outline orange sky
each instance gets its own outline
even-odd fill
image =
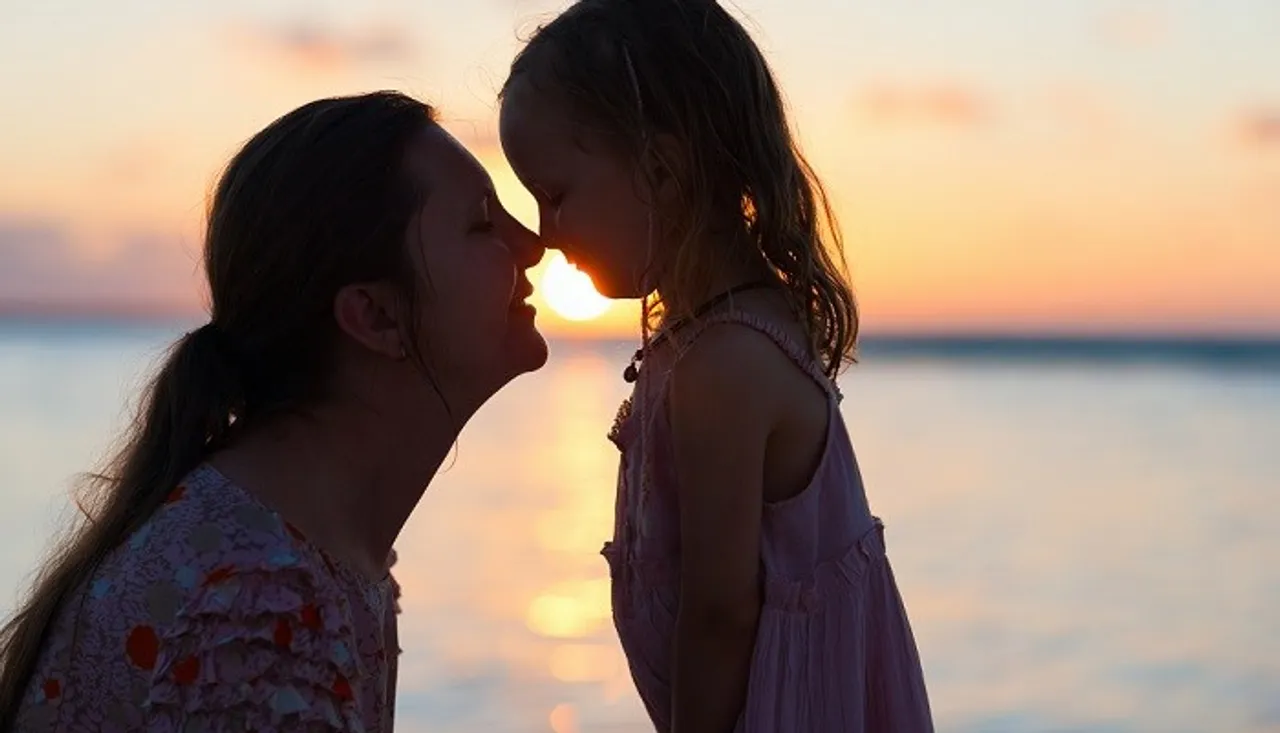
[[[1117,0],[991,0],[980,7],[930,0],[892,8],[861,0],[837,6],[818,0],[746,0],[736,3],[776,66],[805,148],[833,196],[868,330],[1280,331],[1280,43],[1280,5],[1268,0],[1231,0],[1199,5]],[[213,177],[241,140],[282,112],[313,97],[378,88],[400,88],[431,100],[490,169],[505,204],[533,226],[533,208],[494,146],[494,95],[522,31],[556,3],[520,0],[499,3],[333,2],[303,14],[283,0],[227,3],[198,9],[142,0],[104,6],[83,0],[57,5],[27,3],[8,10],[0,35],[0,114],[7,121],[0,162],[0,302],[199,303],[196,263],[200,214]],[[634,306],[619,304],[589,324],[565,322],[541,307],[543,328],[554,335],[632,335],[639,320]]]

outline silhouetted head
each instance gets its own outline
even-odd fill
[[[211,302],[211,322],[181,338],[155,377],[123,447],[107,471],[94,477],[90,517],[41,570],[35,589],[0,633],[0,731],[9,729],[50,627],[64,600],[88,579],[99,562],[151,517],[175,485],[208,456],[227,445],[239,431],[286,413],[305,413],[329,401],[374,409],[407,451],[417,451],[411,437],[430,420],[450,419],[455,430],[478,405],[516,375],[542,366],[548,354],[525,299],[532,290],[524,274],[543,254],[538,240],[503,211],[483,170],[472,156],[436,124],[429,106],[400,94],[385,92],[312,102],[280,118],[252,138],[232,160],[219,181],[210,206],[204,256]]]
[[[205,255],[211,298],[211,325],[193,336],[209,348],[191,349],[191,382],[224,394],[225,405],[212,406],[211,419],[218,428],[229,411],[239,421],[325,399],[363,368],[404,360],[419,370],[419,385],[455,401],[480,399],[518,373],[540,367],[547,354],[528,311],[518,306],[530,291],[522,272],[542,256],[538,241],[503,210],[481,165],[437,124],[429,106],[402,95],[386,92],[312,102],[282,117],[255,136],[231,162],[216,189],[210,209]],[[203,378],[196,373],[221,359],[224,368]]]
[[[515,59],[502,92],[501,140],[513,169],[539,202],[542,239],[588,273],[602,293],[613,297],[658,297],[667,316],[688,317],[727,269],[773,273],[803,321],[828,371],[834,374],[852,354],[858,328],[854,295],[844,276],[839,233],[819,183],[794,143],[779,90],[765,59],[742,25],[713,0],[580,0],[536,32]]]

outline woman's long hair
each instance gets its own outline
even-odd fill
[[[11,728],[50,629],[69,598],[91,577],[99,563],[151,517],[173,487],[209,455],[225,445],[234,425],[306,406],[321,398],[337,333],[331,310],[339,288],[354,282],[390,281],[399,285],[409,311],[422,282],[420,264],[410,256],[405,234],[425,195],[416,189],[404,163],[408,144],[435,122],[431,107],[391,91],[312,102],[280,118],[251,139],[231,161],[217,184],[208,213],[203,257],[211,299],[211,323],[184,336],[174,345],[143,397],[136,419],[106,469],[89,477],[83,519],[40,570],[32,590],[0,632],[0,732]]]

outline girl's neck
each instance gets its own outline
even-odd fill
[[[760,280],[771,280],[774,276],[763,263],[732,263],[718,269],[715,275],[690,292],[678,292],[672,283],[659,284],[657,292],[662,302],[675,307],[667,313],[676,318],[687,317],[704,304],[736,287]]]

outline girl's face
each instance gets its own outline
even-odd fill
[[[651,250],[657,246],[651,209],[641,195],[644,189],[634,167],[574,125],[551,100],[550,96],[539,92],[525,79],[517,77],[507,88],[501,105],[500,134],[503,149],[513,170],[538,203],[541,236],[546,246],[561,250],[567,260],[589,275],[598,291],[609,298],[635,298],[645,296],[652,288],[644,280],[658,253]]]
[[[487,174],[473,156],[442,129],[433,125],[408,151],[409,169],[428,196],[408,234],[411,251],[423,265],[428,281],[423,297],[418,301],[421,347],[441,382],[472,395],[485,395],[520,373],[537,369],[547,361],[547,345],[535,327],[533,307],[524,302],[533,290],[525,272],[539,261],[544,250],[536,235],[521,226],[499,203]]]

